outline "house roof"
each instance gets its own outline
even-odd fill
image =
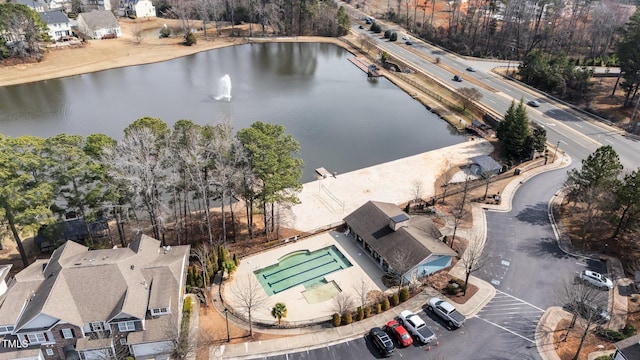
[[[471,162],[481,167],[482,171],[492,171],[490,172],[498,171],[502,169],[502,165],[495,161],[494,159],[487,155],[479,155],[474,157],[470,158]]]
[[[121,27],[112,12],[105,10],[97,10],[92,12],[84,13],[80,13],[78,16],[78,20],[82,19],[91,30],[95,30],[109,28],[116,28]]]
[[[163,305],[167,307],[169,301],[176,302],[175,308],[177,313],[183,268],[188,260],[189,246],[177,246],[166,252],[160,245],[160,241],[143,235],[132,247],[100,250],[90,250],[86,247],[70,241],[54,251],[48,264],[43,260],[39,260],[16,275],[15,280],[8,290],[6,301],[0,304],[0,318],[16,325],[16,331],[27,330],[31,321],[41,316],[46,316],[54,323],[59,320],[78,326],[94,321],[107,321],[124,318],[145,319],[150,297],[156,302],[162,302],[159,296],[168,296]],[[20,313],[25,303],[24,310]]]
[[[439,239],[442,235],[435,224],[429,219],[421,216],[410,217],[395,205],[390,203],[369,201],[343,219],[356,233],[362,237],[367,244],[387,261],[401,255],[408,268],[412,268],[431,255],[456,256],[455,252],[442,243]],[[389,226],[391,219],[408,218],[407,225],[401,227],[395,231]]]
[[[614,344],[618,351],[622,352],[627,359],[640,359],[640,335],[635,335],[630,337],[623,340],[619,341]]]
[[[40,12],[39,14],[44,21],[48,24],[59,24],[70,23],[69,19],[66,14],[62,11],[58,10],[59,11],[54,11]]]

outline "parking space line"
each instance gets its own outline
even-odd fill
[[[481,318],[479,318],[479,319],[497,327],[501,329],[519,337],[534,344],[536,342],[524,336],[517,333],[502,326],[488,320]]]
[[[534,305],[516,297],[505,293],[499,290],[496,290],[496,293],[510,297],[516,300],[528,305],[541,311],[543,312],[546,311]]]

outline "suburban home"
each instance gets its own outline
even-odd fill
[[[80,13],[77,18],[78,30],[90,38],[95,39],[104,39],[120,37],[121,35],[121,28],[115,16],[109,11],[103,10],[99,11],[98,10],[86,13]]]
[[[102,10],[111,11],[112,9],[111,4],[111,0],[80,0],[81,4],[81,12],[104,11]]]
[[[132,356],[136,359],[167,359],[179,335],[190,246],[162,247],[160,241],[144,235],[127,247],[102,250],[91,250],[70,240],[54,251],[50,259],[37,260],[6,283],[6,275],[1,279],[7,289],[0,297],[0,336],[6,346],[0,347],[0,360],[17,359],[73,359],[90,360]]]
[[[614,360],[627,360],[640,359],[640,335],[635,335],[615,343],[616,351],[611,358]]]
[[[55,10],[53,11],[39,12],[40,17],[44,20],[47,25],[49,30],[48,33],[52,41],[59,41],[67,37],[72,36],[70,21],[66,14],[60,10]]]
[[[423,277],[450,266],[453,258],[458,254],[441,241],[442,235],[436,225],[429,218],[422,216],[411,217],[394,204],[382,202],[369,201],[347,216],[344,220],[348,228],[348,232],[365,251],[378,265],[384,272],[402,272],[402,277],[407,281]]]
[[[40,2],[36,0],[12,0],[11,3],[20,4],[25,5],[34,10],[37,12],[43,12],[47,9],[45,9],[45,4],[44,2]]]
[[[119,9],[118,10],[118,16],[128,16],[133,15],[139,18],[152,17],[156,17],[156,11],[155,7],[150,0],[121,0]]]

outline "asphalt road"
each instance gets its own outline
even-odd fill
[[[489,263],[473,275],[493,284],[497,290],[496,296],[473,318],[469,319],[462,329],[449,331],[436,319],[424,312],[420,314],[439,338],[439,347],[431,346],[429,358],[437,359],[540,359],[534,344],[535,326],[548,306],[563,306],[565,301],[560,294],[563,287],[570,283],[578,272],[586,268],[606,274],[606,266],[602,261],[566,254],[558,247],[548,214],[548,203],[566,180],[566,168],[539,175],[524,183],[514,195],[511,212],[487,212],[487,240],[485,251],[491,255]],[[372,38],[384,50],[442,81],[452,88],[476,87],[484,94],[481,103],[499,113],[505,113],[512,101],[539,100],[540,108],[529,108],[528,113],[531,119],[547,129],[548,141],[559,148],[558,155],[565,153],[573,159],[572,168],[602,145],[613,145],[626,169],[635,169],[640,163],[640,142],[623,136],[618,131],[584,119],[564,105],[515,83],[483,70],[472,60],[466,60],[410,38],[414,44],[410,46],[401,41],[392,43],[356,26],[354,30]],[[311,351],[296,353],[269,359],[360,359],[381,357],[370,341],[364,338]],[[412,346],[396,350],[396,357],[425,358],[426,347]],[[427,60],[417,51],[433,59],[440,57],[440,64]],[[463,76],[462,83],[451,80],[454,75]],[[468,66],[477,67],[477,72],[465,71]]]

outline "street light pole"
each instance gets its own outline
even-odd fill
[[[556,155],[559,147],[560,141],[558,141],[556,147],[554,151],[553,162],[557,161],[556,160]]]
[[[224,310],[226,323],[227,337],[227,342],[230,342],[229,322],[228,321],[228,310],[226,307]]]

